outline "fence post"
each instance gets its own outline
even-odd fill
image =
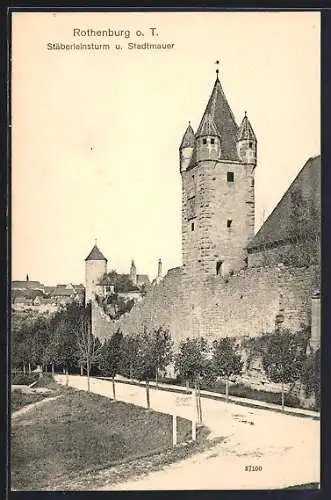
[[[192,420],[192,441],[196,441],[196,431],[197,429],[196,420],[194,417]]]
[[[116,396],[115,381],[115,377],[112,377],[112,381],[113,395],[113,399],[114,401],[116,400]]]
[[[195,389],[193,389],[192,392],[192,441],[196,441],[196,437],[197,419],[196,394]]]
[[[175,413],[173,416],[173,446],[174,448],[177,444],[177,417]]]

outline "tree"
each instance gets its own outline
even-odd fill
[[[243,366],[243,362],[240,355],[236,354],[235,343],[235,339],[227,337],[213,341],[213,354],[212,363],[216,373],[220,377],[225,379],[226,385],[226,400],[228,401],[229,378],[233,375],[239,375],[242,371]]]
[[[26,372],[26,368],[31,358],[31,353],[30,330],[30,326],[28,322],[23,322],[12,329],[12,361],[12,366],[17,366],[21,365],[24,373]]]
[[[202,422],[202,414],[200,392],[200,380],[206,372],[209,363],[208,360],[208,356],[209,350],[207,341],[202,337],[198,338],[188,338],[180,343],[178,352],[175,357],[175,368],[179,375],[185,379],[193,382],[195,391],[197,410],[199,421]]]
[[[267,376],[272,382],[281,383],[282,389],[282,411],[284,411],[284,384],[294,382],[300,378],[306,356],[307,340],[306,336],[302,332],[292,333],[287,330],[281,330],[266,336],[266,345],[262,352],[262,362],[264,370]]]
[[[86,307],[75,305],[70,311],[73,315],[73,323],[78,349],[78,358],[81,365],[86,365],[88,388],[88,392],[90,392],[90,375],[92,366],[98,362],[102,346],[98,338],[93,336],[91,326],[91,302]]]
[[[131,379],[133,378],[134,374],[134,370],[139,343],[139,336],[131,334],[123,336],[122,349],[123,355],[121,359],[118,371],[120,374]]]
[[[107,278],[113,283],[114,287],[114,292],[116,293],[133,291],[134,290],[138,290],[138,287],[134,285],[130,279],[129,275],[125,274],[121,274],[117,273],[114,269],[104,275],[104,278]]]
[[[305,389],[306,396],[308,397],[313,393],[315,397],[315,402],[317,409],[320,405],[320,348],[310,354],[306,359],[303,368],[301,378],[301,382]]]
[[[155,368],[156,387],[158,387],[158,374],[159,370],[164,370],[168,366],[172,359],[173,354],[172,351],[173,347],[173,343],[170,332],[162,327],[158,327],[160,328],[154,330],[152,336],[152,340],[154,352]]]
[[[41,315],[22,317],[15,315],[13,319],[12,338],[12,365],[23,365],[23,370],[24,372],[27,364],[30,373],[31,371],[31,366],[39,364],[43,365],[45,360],[45,353],[50,340],[50,323],[49,319]]]
[[[102,372],[103,373],[112,377],[113,391],[114,400],[116,399],[115,384],[115,377],[118,372],[123,354],[123,335],[118,329],[103,345],[100,352],[99,363],[99,367]]]
[[[39,364],[43,366],[45,363],[45,356],[49,342],[50,332],[49,325],[49,321],[43,316],[39,314],[34,321],[32,327],[30,331],[30,339],[29,339],[31,351],[30,358],[31,363],[35,366]]]
[[[149,410],[150,406],[149,381],[154,378],[156,374],[156,370],[155,349],[153,336],[144,329],[144,331],[138,338],[139,340],[137,348],[136,357],[134,363],[134,375],[138,380],[145,381],[146,385],[146,389],[147,407]]]
[[[48,347],[48,353],[52,366],[52,371],[54,371],[54,365],[63,367],[68,371],[69,367],[73,367],[77,364],[78,350],[75,325],[70,320],[70,316],[68,316],[67,311],[60,311],[56,316],[52,324],[52,334],[49,346]]]
[[[172,359],[172,350],[173,344],[170,332],[162,327],[149,332],[145,328],[142,334],[137,337],[136,349],[136,353],[133,365],[134,373],[135,377],[139,380],[144,380],[146,383],[146,387],[147,407],[150,408],[149,385],[149,381],[155,378],[157,384],[157,374],[159,369],[165,369]]]

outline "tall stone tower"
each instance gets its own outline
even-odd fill
[[[97,291],[98,282],[107,271],[107,260],[95,244],[91,251],[85,260],[85,303],[86,304],[93,299],[94,295]]]
[[[136,267],[133,259],[131,262],[131,265],[129,277],[132,283],[136,286],[137,284],[137,274]]]
[[[247,265],[246,246],[254,234],[255,204],[254,195],[254,174],[257,158],[257,140],[246,113],[239,128],[236,122],[220,83],[217,69],[217,77],[209,100],[199,126],[195,135],[190,123],[185,133],[180,148],[180,171],[182,179],[182,254],[184,275],[194,282],[213,275],[225,276],[232,272],[238,271]]]

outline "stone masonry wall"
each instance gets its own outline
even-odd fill
[[[91,303],[92,308],[91,309],[91,313],[92,333],[102,342],[113,334],[114,330],[114,323],[109,316],[105,314],[101,307],[100,308],[94,299]]]
[[[246,247],[254,233],[254,166],[237,162],[217,161],[203,161],[192,169],[182,173],[182,240],[184,272],[188,282],[199,281],[207,276],[216,274],[216,263],[220,260],[230,269],[237,271],[245,267]],[[229,182],[227,178],[228,171],[234,175],[233,182]],[[231,227],[227,227],[227,221],[231,221]]]
[[[316,267],[302,268],[288,268],[281,265],[273,267],[248,269],[230,277],[226,280],[218,276],[208,278],[198,285],[189,287],[187,282],[183,278],[182,268],[171,269],[161,282],[152,289],[143,300],[135,305],[130,313],[125,314],[116,322],[107,321],[98,310],[95,314],[94,322],[95,332],[102,339],[111,334],[119,326],[124,334],[142,331],[144,325],[149,329],[164,326],[169,328],[176,343],[189,336],[202,335],[210,339],[222,336],[231,336],[236,337],[249,336],[254,337],[274,329],[276,316],[280,313],[284,316],[283,327],[298,330],[302,324],[311,324],[311,296],[318,286],[319,276]]]

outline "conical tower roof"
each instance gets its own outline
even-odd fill
[[[209,112],[206,112],[203,117],[201,121],[196,134],[196,138],[204,136],[218,136],[220,135],[212,116]]]
[[[215,134],[221,138],[221,155],[220,159],[239,161],[236,142],[239,129],[225,95],[218,76],[217,77],[213,89],[200,124],[196,136],[197,137],[204,124],[213,123],[218,134]],[[197,145],[195,144],[191,160],[188,169],[193,168],[196,162],[197,153],[196,151]]]
[[[103,260],[107,262],[107,260],[96,245],[95,244],[90,253],[85,260],[85,261],[92,260]]]
[[[245,114],[245,115],[240,126],[238,133],[238,141],[241,140],[252,140],[256,141],[256,137],[252,127],[246,113]]]
[[[187,147],[193,147],[194,145],[194,138],[195,140],[194,132],[189,121],[189,124],[183,137],[180,147],[180,149]]]
[[[236,142],[238,131],[238,127],[221,85],[219,78],[217,77],[204,114],[210,114],[216,126],[222,141],[222,158],[229,160],[238,160]]]

